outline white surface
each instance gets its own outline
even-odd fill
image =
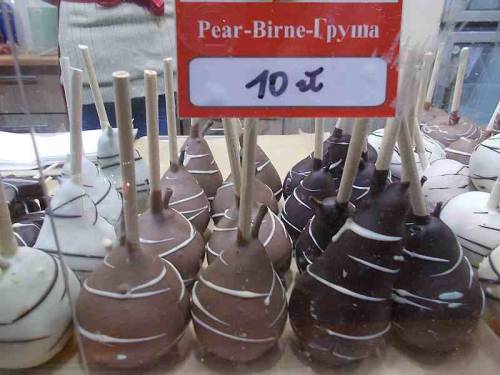
[[[259,58],[196,58],[189,63],[190,90],[189,94],[191,102],[197,106],[213,106],[230,107],[239,106],[274,107],[279,106],[292,107],[311,106],[315,107],[336,106],[359,106],[368,107],[381,105],[385,101],[387,81],[387,62],[380,58]],[[244,86],[265,70],[269,70],[269,76],[274,72],[283,71],[288,75],[288,87],[280,96],[274,97],[269,90],[269,79],[268,77],[264,99],[258,99],[259,84],[248,89]],[[321,67],[325,68],[323,72],[317,76],[316,84],[323,83],[323,88],[317,92],[311,91],[301,92],[295,84],[301,80],[310,81],[303,72],[311,72]],[[277,79],[276,89],[279,90],[282,84],[282,79]]]
[[[13,170],[34,169],[37,165],[30,134],[26,133],[18,133],[0,132],[0,171]],[[43,165],[48,165],[57,162],[64,162],[67,156],[70,152],[70,137],[68,132],[63,133],[53,133],[35,134],[36,141],[39,151],[41,160]],[[83,131],[82,138],[85,155],[90,160],[95,161],[97,153],[97,142],[101,132],[100,130]]]

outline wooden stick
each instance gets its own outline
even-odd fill
[[[319,160],[323,160],[323,146],[324,136],[325,120],[322,118],[316,118],[315,121],[315,135],[314,154],[314,158]]]
[[[363,150],[364,141],[366,137],[368,121],[368,119],[363,119],[356,119],[353,128],[353,132],[350,143],[339,189],[336,199],[338,203],[343,204],[348,203],[351,196],[352,189],[352,185],[357,174],[361,157]]]
[[[398,119],[397,121],[401,121],[399,136],[399,140],[398,140],[405,177],[410,181],[410,193],[413,209],[413,213],[417,216],[424,217],[428,215],[428,213],[422,191],[422,189],[413,151],[412,149],[409,128],[407,119],[404,116],[402,120]]]
[[[17,242],[14,236],[12,228],[12,224],[9,210],[8,205],[6,199],[6,195],[5,190],[1,176],[0,177],[0,255],[3,257],[11,257],[15,255],[17,251]]]
[[[496,181],[490,194],[490,196],[487,203],[487,208],[495,212],[498,212],[498,207],[500,203],[500,176]]]
[[[94,101],[100,122],[101,130],[111,126],[108,119],[98,81],[96,75],[93,63],[90,55],[88,46],[84,45],[79,45],[79,49],[81,50],[83,58],[85,64]]]
[[[432,52],[428,52],[424,54],[421,73],[421,76],[418,89],[417,100],[416,105],[415,116],[420,120],[421,115],[424,109],[424,104],[426,97],[426,93],[428,84],[430,77],[432,65],[433,60],[434,56]],[[417,126],[420,124],[417,122]]]
[[[456,80],[452,102],[451,108],[450,115],[458,114],[460,107],[464,81],[467,69],[468,63],[469,52],[469,48],[467,47],[461,49],[459,60],[458,70]]]
[[[230,165],[231,172],[233,179],[234,186],[234,190],[236,197],[240,197],[241,185],[241,170],[240,157],[238,135],[237,137],[236,131],[237,121],[234,119],[222,119],[226,144]]]
[[[146,109],[146,118],[147,128],[149,172],[150,194],[150,205],[152,213],[161,211],[162,206],[160,182],[159,140],[158,107],[157,80],[157,72],[152,70],[144,70],[145,93]]]
[[[64,92],[67,109],[68,113],[68,117],[71,118],[70,108],[71,98],[71,89],[70,85],[71,81],[71,69],[69,57],[65,56],[59,58],[60,63],[62,83],[64,88]]]
[[[243,156],[242,179],[241,184],[239,224],[239,236],[241,241],[246,242],[251,241],[251,219],[253,199],[254,199],[253,195],[255,175],[256,143],[257,145],[257,123],[256,119],[250,119],[246,121],[244,132],[243,145]]]
[[[399,131],[400,125],[399,127],[400,122],[395,120],[394,118],[388,118],[384,129],[384,133],[381,145],[375,165],[376,169],[380,171],[385,170],[389,170],[390,165],[394,151],[394,149]]]
[[[427,90],[426,98],[424,104],[424,109],[429,110],[432,104],[434,94],[438,79],[440,67],[445,47],[445,42],[442,42],[439,46],[434,63],[431,76]]]
[[[178,156],[177,135],[176,121],[174,87],[173,62],[172,58],[166,58],[164,61],[164,74],[165,90],[166,104],[167,120],[168,132],[169,148],[170,166],[179,166]]]
[[[492,131],[496,131],[500,130],[495,128],[499,120],[498,118],[500,115],[500,101],[499,101],[495,110],[486,129]]]
[[[71,171],[72,179],[76,184],[81,184],[82,180],[82,157],[83,153],[82,138],[82,99],[83,91],[82,87],[83,79],[83,73],[81,69],[71,68],[71,77],[70,114],[71,114],[70,121],[70,144],[71,166]]]
[[[135,164],[134,166],[135,152],[133,143],[131,103],[129,88],[129,73],[124,71],[113,72],[115,103],[115,111],[117,122],[120,147],[120,154],[121,170],[123,183],[124,215],[126,232],[125,236],[128,242],[134,246],[128,247],[131,249],[139,247],[139,234],[137,214],[137,204],[135,176]]]

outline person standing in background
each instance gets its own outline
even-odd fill
[[[163,79],[163,58],[176,56],[175,44],[174,0],[43,0],[59,7],[59,41],[60,55],[69,57],[72,66],[85,70],[81,52],[78,47],[81,44],[89,47],[108,116],[112,126],[116,125],[114,106],[112,72],[123,69],[130,73],[130,86],[132,101],[132,113],[134,120],[134,127],[138,129],[138,136],[146,136],[146,122],[143,77],[144,68],[158,71],[158,80],[160,132],[166,135],[166,126],[165,101]],[[83,128],[87,130],[101,128],[88,81],[85,76],[83,103]]]

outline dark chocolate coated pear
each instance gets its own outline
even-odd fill
[[[391,327],[392,289],[399,272],[399,258],[402,252],[403,220],[409,208],[408,184],[394,183],[385,188],[387,173],[382,171],[375,176],[371,189],[371,199],[366,201],[335,235],[325,252],[306,268],[306,272],[299,276],[291,295],[289,313],[291,324],[303,347],[315,359],[331,365],[342,365],[366,358],[384,341],[384,337]]]
[[[218,190],[212,205],[212,218],[216,224],[223,217],[225,212],[229,209],[235,200],[234,188],[234,184],[232,181],[232,176],[228,176],[228,177],[222,186]],[[269,187],[259,180],[255,178],[254,185],[255,202],[267,206],[272,211],[277,214],[279,210],[278,204],[272,191]]]
[[[127,369],[136,369],[150,366],[162,358],[181,338],[189,322],[189,294],[186,290],[180,274],[171,263],[162,259],[155,254],[143,252],[140,248],[130,249],[131,244],[123,242],[114,248],[106,258],[104,263],[84,282],[76,306],[76,312],[80,325],[80,331],[87,360],[91,366]]]
[[[341,176],[341,170],[346,158],[350,140],[350,134],[344,134],[342,130],[336,128],[328,139],[324,141],[323,148],[323,165],[329,165],[331,173],[337,177]],[[300,182],[305,178],[310,175],[314,168],[314,160],[313,153],[296,164],[288,173],[283,184],[283,195],[285,200],[292,195],[295,188],[299,186]]]
[[[169,201],[171,200],[172,190],[166,189],[163,199],[163,204],[158,202],[155,206],[139,216],[140,242],[144,251],[158,256],[172,263],[180,273],[183,280],[186,285],[191,285],[195,280],[204,258],[204,242],[202,237],[194,227],[183,215],[169,207]],[[152,192],[156,195],[155,199],[161,201],[162,198],[160,192]]]
[[[219,357],[236,362],[247,362],[257,359],[276,345],[284,329],[286,318],[287,302],[284,288],[264,248],[257,238],[260,224],[267,210],[259,210],[253,229],[253,238],[247,242],[239,238],[201,273],[192,290],[192,318],[197,337],[205,349]]]
[[[181,156],[179,161],[196,180],[204,191],[209,201],[213,201],[217,190],[223,183],[222,175],[207,142],[204,138],[204,131],[200,131],[200,123],[198,122],[191,125],[190,134],[184,143],[181,149]]]
[[[445,115],[446,116],[437,117],[433,120],[423,125],[422,128],[423,132],[432,138],[438,141],[446,147],[447,147],[452,143],[463,137],[464,138],[474,141],[480,141],[482,134],[482,129],[474,124],[471,119],[461,118],[456,114],[451,116]]]
[[[410,217],[406,224],[404,239],[404,261],[400,263],[401,273],[394,287],[393,296],[394,303],[393,312],[394,331],[401,341],[411,346],[430,351],[450,351],[473,341],[474,330],[480,318],[484,302],[484,297],[476,276],[457,239],[449,227],[439,219],[440,204],[433,215],[425,217]]]
[[[303,180],[300,183],[293,193],[285,202],[283,211],[281,216],[286,228],[295,244],[295,242],[300,234],[314,214],[315,209],[310,202],[310,198],[315,198],[320,200],[335,195],[340,181],[339,178],[334,179],[329,172],[329,166],[321,167],[321,161],[315,158],[315,168],[313,172]]]
[[[311,219],[300,235],[295,245],[295,256],[298,268],[301,273],[305,271],[307,266],[312,263],[323,253],[330,243],[332,238],[344,224],[348,217],[349,210],[347,205],[339,204],[335,197],[330,197],[320,201],[315,198],[311,199],[311,203],[316,207],[315,215]]]
[[[258,233],[258,239],[263,245],[272,263],[274,268],[281,278],[284,276],[290,267],[292,255],[292,242],[283,224],[276,214],[269,210],[264,217]],[[239,211],[239,204],[235,203],[231,208],[225,211],[224,215],[218,222],[214,228],[206,247],[207,251],[207,257],[209,264],[221,255],[220,254],[233,246],[237,238]],[[253,210],[254,215],[258,212],[256,203]]]
[[[184,215],[194,226],[200,233],[204,233],[210,220],[210,204],[203,190],[193,176],[181,165],[171,164],[170,168],[165,173],[161,180],[161,187],[163,191],[168,188],[173,191],[169,206]]]

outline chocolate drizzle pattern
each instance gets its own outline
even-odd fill
[[[71,329],[72,323],[70,306],[59,260],[52,256],[41,251],[27,247],[19,247],[15,255],[5,259],[9,266],[2,273],[0,281],[0,334],[0,368],[6,369],[27,368],[39,365],[47,361],[60,351],[71,336]],[[74,298],[78,295],[80,288],[78,281],[73,273],[68,272],[70,292]]]
[[[496,134],[480,143],[473,152],[469,163],[471,174],[471,181],[478,190],[482,191],[491,192],[494,184],[497,178],[500,174],[498,170],[498,166],[500,162],[500,134]]]
[[[333,237],[330,245],[311,265],[306,266],[306,272],[300,275],[292,292],[289,309],[291,324],[303,347],[313,358],[331,365],[341,365],[366,358],[380,345],[391,326],[392,288],[399,273],[399,265],[396,259],[401,256],[403,228],[402,220],[409,208],[408,184],[395,183],[384,188],[387,172],[381,172],[384,178],[375,178],[371,188],[371,199],[364,203]]]
[[[46,213],[47,216],[52,216],[61,250],[65,257],[69,267],[83,277],[89,272],[95,269],[102,261],[106,253],[104,244],[105,240],[112,241],[116,240],[115,228],[99,216],[95,205],[81,187],[75,184],[72,180],[68,179],[63,181],[58,190],[52,199]],[[53,254],[57,254],[57,249],[50,219],[46,217],[44,221],[37,240],[34,247]]]
[[[421,127],[423,133],[436,140],[446,147],[461,138],[465,138],[474,141],[479,141],[482,135],[482,129],[473,124],[471,120],[463,118],[455,121],[448,115],[443,116],[434,118],[432,121],[428,122]]]
[[[447,224],[456,235],[467,256],[473,267],[477,268],[484,258],[488,256],[496,247],[500,245],[500,215],[498,208],[494,210],[490,210],[486,207],[491,194],[476,191],[462,194],[452,199],[448,203],[443,209],[440,217],[443,222]]]

